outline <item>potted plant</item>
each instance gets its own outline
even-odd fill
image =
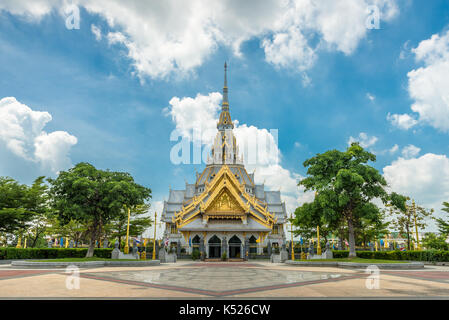
[[[228,260],[227,259],[227,255],[226,252],[223,252],[222,257],[221,255],[221,260],[224,261]]]

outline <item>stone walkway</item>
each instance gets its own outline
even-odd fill
[[[265,262],[217,263],[213,262],[201,263],[184,261],[174,264],[164,264],[148,267],[108,267],[80,269],[79,289],[69,289],[66,285],[69,274],[65,274],[65,269],[41,269],[37,270],[15,269],[9,265],[0,265],[0,298],[42,297],[61,298],[96,298],[100,297],[117,298],[206,298],[210,299],[233,298],[315,298],[338,297],[353,298],[374,297],[378,298],[415,297],[438,297],[449,298],[449,267],[426,266],[426,269],[401,271],[391,270],[380,270],[378,289],[368,289],[367,284],[369,274],[365,270],[334,268],[301,267]]]

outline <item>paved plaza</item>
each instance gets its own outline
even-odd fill
[[[173,264],[164,264],[148,267],[109,267],[80,269],[79,289],[68,289],[66,285],[68,275],[64,269],[17,269],[7,265],[0,265],[0,298],[28,298],[35,297],[66,298],[164,298],[179,298],[183,299],[200,298],[204,299],[267,298],[323,298],[330,297],[359,298],[368,297],[379,298],[449,297],[449,267],[439,266],[428,266],[420,270],[380,270],[379,289],[369,289],[366,284],[368,275],[363,269],[322,268],[290,266],[264,262],[221,263],[184,261]]]

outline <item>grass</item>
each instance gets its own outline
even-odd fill
[[[52,259],[31,260],[31,262],[79,262],[98,261],[141,261],[143,260],[131,259],[114,259],[104,258],[92,257],[90,258],[72,258]]]
[[[334,259],[322,259],[302,260],[299,261],[315,261],[319,262],[323,261],[338,262],[344,262],[363,263],[379,264],[382,263],[406,263],[409,261],[396,260],[392,260],[374,259],[354,258],[336,258]]]

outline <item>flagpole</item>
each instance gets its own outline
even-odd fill
[[[317,255],[321,255],[320,237],[319,232],[319,226],[317,226]]]
[[[130,209],[128,206],[128,217],[127,226],[126,241],[124,249],[124,253],[127,254],[129,253],[129,244],[128,246],[129,238],[129,231],[130,215]]]
[[[293,262],[295,260],[294,251],[293,236],[293,222],[292,213],[291,216],[291,246],[292,248],[291,249],[292,251],[291,256]]]
[[[156,249],[156,226],[157,212],[155,212],[154,223],[154,232],[153,245],[153,249],[152,260],[155,260],[156,258],[156,251],[155,253]]]

